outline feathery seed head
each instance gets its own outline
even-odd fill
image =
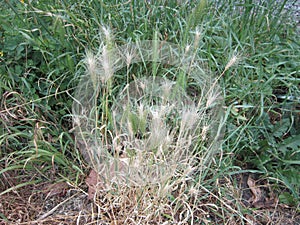
[[[195,36],[195,42],[198,42],[200,40],[201,36],[201,32],[199,27],[196,27]]]
[[[133,63],[134,63],[133,60],[136,60],[137,52],[136,54],[136,49],[132,48],[133,47],[128,47],[128,49],[126,49],[125,58],[124,56],[127,68]],[[123,54],[123,52],[120,53]]]
[[[199,45],[199,43],[201,36],[201,32],[199,27],[197,27],[195,33],[194,44],[193,48],[194,46],[194,49],[197,49]]]
[[[101,74],[101,81],[104,83],[108,81],[113,75],[113,65],[109,50],[108,51],[107,46],[103,46],[102,53],[102,64],[104,72],[105,73]]]
[[[85,61],[88,74],[91,76],[91,79],[94,86],[94,88],[97,83],[97,78],[99,70],[98,65],[98,60],[96,56],[90,51],[87,51],[86,56],[86,57]]]
[[[113,42],[113,36],[112,38],[111,31],[109,30],[110,29],[104,26],[102,26],[102,30],[105,37],[106,43],[108,45],[112,44]]]
[[[212,106],[213,106],[213,104],[217,102],[220,96],[220,92],[218,92],[214,90],[211,90],[211,88],[208,92],[206,104],[206,106],[204,107],[209,108]]]
[[[195,36],[195,38],[200,38],[201,34],[200,28],[198,27],[196,27]]]
[[[86,63],[88,72],[91,74],[95,73],[97,68],[97,62],[96,57],[92,52],[88,51],[86,54]]]
[[[189,52],[191,45],[187,45],[185,48],[185,54],[187,54]]]
[[[240,60],[240,55],[238,54],[234,54],[229,61],[225,67],[225,70],[223,71],[226,71],[231,67],[238,63]]]
[[[209,125],[204,125],[206,126],[203,126],[201,133],[201,137],[203,141],[207,139],[207,134],[210,127]]]
[[[126,63],[127,69],[129,67],[132,62],[133,56],[133,54],[131,54],[128,52],[127,51],[125,57],[126,55]]]
[[[197,111],[196,107],[189,107],[191,108],[184,109],[182,112],[182,114],[181,127],[188,130],[193,128],[193,127],[199,120],[199,115]]]
[[[173,84],[172,82],[165,82],[162,86],[163,96],[161,96],[165,99],[169,99],[169,95],[170,96]]]

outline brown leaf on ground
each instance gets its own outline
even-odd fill
[[[88,199],[93,199],[96,193],[97,187],[99,187],[100,182],[98,173],[94,170],[92,169],[89,174],[85,181],[85,182],[88,187]]]
[[[264,193],[260,187],[256,185],[256,181],[249,176],[247,182],[248,185],[252,193],[252,198],[250,199],[249,200],[253,207],[254,206],[256,208],[271,208],[276,206],[277,200],[274,196],[269,198],[266,193]]]
[[[250,200],[251,203],[253,204],[259,201],[263,198],[261,189],[255,185],[257,184],[256,183],[254,179],[252,179],[249,175],[247,182],[248,185],[252,193],[252,198]]]

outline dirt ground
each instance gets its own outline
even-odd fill
[[[48,181],[16,188],[0,196],[0,225],[14,224],[18,225],[27,224],[47,225],[82,224],[123,224],[111,220],[109,214],[103,213],[101,216],[97,210],[97,204],[88,198],[88,186],[83,180],[81,187],[74,187],[66,182],[53,183]],[[239,186],[233,191],[232,196],[240,200],[227,203],[233,208],[238,208],[235,202],[239,202],[239,205],[244,207],[243,211],[245,211],[244,217],[253,223],[246,222],[245,224],[265,225],[269,224],[292,225],[300,224],[300,215],[299,208],[289,206],[278,202],[278,198],[272,193],[266,183],[257,180],[249,174],[232,177],[232,180]],[[7,172],[2,175],[0,186],[0,193],[6,190],[10,187],[17,187],[16,178],[17,173]],[[215,212],[210,214],[211,221],[216,221],[208,223],[204,219],[202,224],[242,224],[240,221],[230,220],[225,221],[217,217]],[[29,178],[28,174],[18,181],[23,183]],[[223,184],[227,186],[230,179],[224,179]],[[208,201],[214,201],[212,197]],[[176,224],[174,223],[165,223],[168,224]]]

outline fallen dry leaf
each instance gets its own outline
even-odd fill
[[[88,199],[93,199],[95,195],[97,188],[98,185],[99,187],[99,177],[98,173],[94,170],[92,169],[89,174],[90,175],[86,178],[85,182],[88,187]]]
[[[256,184],[254,179],[252,179],[249,175],[248,181],[247,179],[247,183],[253,195],[251,199],[249,200],[253,203],[251,204],[254,204],[262,199],[262,190],[261,192],[260,188],[256,187]]]
[[[254,206],[256,208],[271,208],[276,206],[277,199],[273,196],[274,197],[268,198],[263,192],[261,188],[257,187],[255,180],[253,179],[249,176],[247,183],[252,193],[252,197],[249,200],[253,207]]]

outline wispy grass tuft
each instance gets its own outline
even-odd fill
[[[217,81],[201,68],[202,62],[196,54],[197,44],[189,52],[173,44],[156,40],[150,41],[139,41],[120,46],[112,43],[108,52],[107,39],[100,43],[100,49],[94,56],[89,51],[86,57],[86,72],[81,79],[75,94],[75,100],[73,105],[74,129],[78,145],[80,150],[99,177],[95,200],[105,198],[108,193],[118,193],[115,197],[118,204],[124,205],[127,198],[136,197],[138,202],[132,201],[129,209],[119,209],[128,216],[120,218],[125,222],[129,219],[136,222],[145,215],[150,221],[163,215],[165,210],[176,210],[168,213],[165,217],[174,217],[177,213],[186,214],[186,221],[193,221],[193,210],[188,202],[191,198],[183,196],[186,189],[180,186],[185,185],[196,192],[200,186],[193,180],[204,181],[206,174],[204,170],[210,167],[213,157],[219,152],[222,135],[222,96]],[[178,83],[180,74],[184,74],[191,83],[193,81],[194,95],[190,96],[188,92],[191,87],[187,82],[184,89]],[[113,74],[123,68],[127,68],[123,80],[130,81],[123,86],[117,86],[117,77]],[[156,63],[155,74],[147,74],[147,68],[150,61]],[[132,68],[139,66],[146,70],[146,74],[132,74]],[[200,34],[198,30],[195,35],[195,42],[199,42]],[[170,202],[170,196],[174,196],[174,200]],[[137,195],[131,196],[133,190]],[[154,204],[159,200],[160,204]]]

